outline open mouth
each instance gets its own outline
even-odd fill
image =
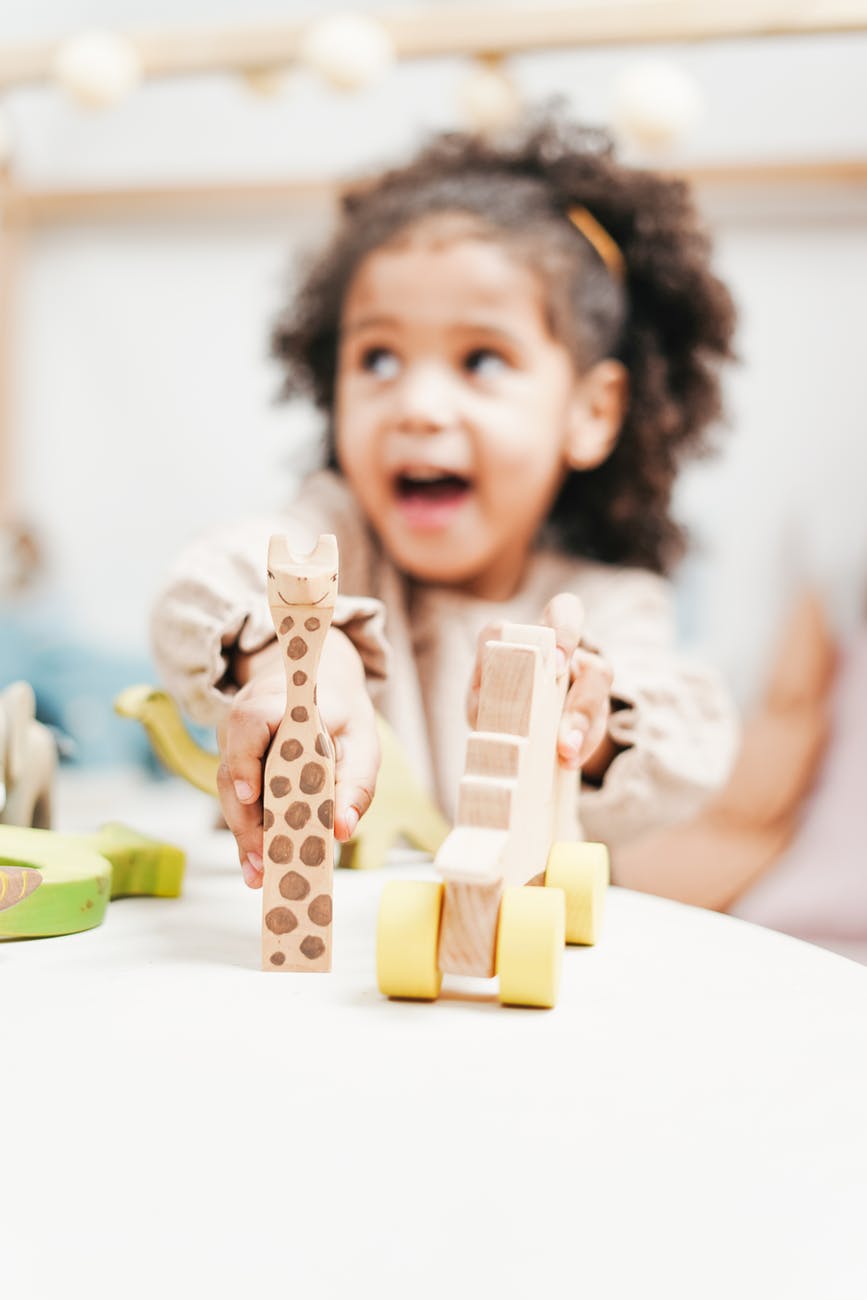
[[[395,474],[394,486],[396,502],[404,522],[413,532],[439,534],[452,525],[471,495],[473,487],[472,480],[467,476],[444,469],[425,466],[412,466]]]
[[[471,480],[461,475],[447,472],[409,471],[397,475],[396,482],[396,492],[400,500],[409,503],[449,504],[460,502],[471,489]]]

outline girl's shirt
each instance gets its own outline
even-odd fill
[[[165,684],[194,721],[215,726],[229,706],[235,687],[226,677],[232,651],[253,652],[275,636],[266,597],[266,552],[271,533],[284,532],[300,553],[310,552],[319,533],[335,533],[340,553],[340,590],[334,620],[353,640],[364,662],[374,703],[401,739],[410,761],[449,818],[453,816],[468,732],[465,703],[481,628],[495,620],[537,624],[548,601],[560,592],[575,592],[585,605],[585,641],[606,656],[614,671],[609,732],[621,749],[598,787],[582,787],[579,815],[585,836],[610,845],[616,874],[616,848],[648,829],[691,817],[709,794],[724,782],[736,750],[737,726],[731,703],[716,674],[676,652],[670,587],[664,579],[644,570],[593,563],[555,550],[535,550],[519,590],[506,602],[492,603],[452,589],[416,583],[395,569],[341,478],[326,470],[306,480],[286,517],[252,519],[201,539],[179,557],[157,602],[153,619],[153,650]]]

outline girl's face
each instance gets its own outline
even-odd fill
[[[384,247],[366,256],[352,281],[343,306],[336,390],[337,455],[341,468],[390,557],[402,571],[421,581],[453,586],[490,600],[507,599],[520,583],[529,547],[551,507],[575,452],[583,396],[571,356],[548,330],[541,281],[500,244],[471,235],[434,239],[418,230],[404,243]]]

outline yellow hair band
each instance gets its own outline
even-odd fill
[[[625,278],[626,266],[624,257],[616,242],[584,206],[574,206],[568,210],[568,218],[573,225],[589,242],[612,276],[622,283]]]

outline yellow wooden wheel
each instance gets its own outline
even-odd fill
[[[549,1008],[555,1005],[559,989],[565,933],[565,899],[560,891],[523,887],[506,887],[500,905],[496,958],[496,970],[499,977],[499,998],[501,1003]]]
[[[588,842],[558,842],[553,845],[549,855],[545,876],[545,886],[562,890],[566,900],[566,943],[592,945],[597,941],[609,877],[609,855],[605,844]]]
[[[377,930],[377,975],[380,991],[389,997],[422,1000],[434,1000],[438,997],[443,977],[437,966],[437,955],[444,886],[440,882],[394,880],[386,883],[382,891]]]

